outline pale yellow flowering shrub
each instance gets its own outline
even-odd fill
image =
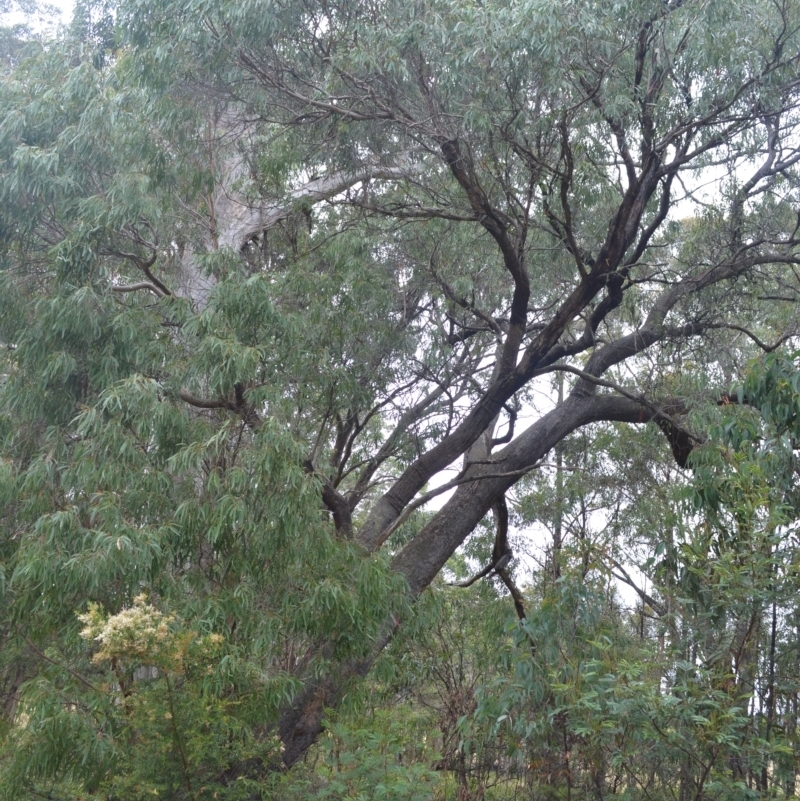
[[[153,664],[174,651],[178,634],[174,629],[175,617],[162,612],[147,602],[147,596],[142,594],[133,599],[135,605],[107,618],[99,604],[90,603],[88,611],[77,616],[86,627],[79,633],[83,639],[97,642],[101,646],[93,658],[95,662],[103,662],[118,658],[135,659],[145,664]]]
[[[199,638],[195,632],[184,630],[179,626],[174,615],[165,614],[147,602],[147,596],[143,594],[134,598],[134,605],[114,615],[106,616],[101,606],[91,602],[86,613],[78,614],[78,619],[85,625],[79,634],[84,640],[96,642],[100,646],[92,660],[99,663],[117,660],[134,661],[142,665],[154,665],[173,671],[180,671],[184,665],[191,644],[194,658],[208,657],[224,641],[220,635],[214,634]]]

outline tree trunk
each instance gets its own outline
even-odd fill
[[[460,485],[453,496],[423,529],[392,561],[392,568],[405,577],[412,598],[416,598],[431,583],[447,561],[508,488],[518,480],[522,472],[529,469],[566,436],[581,426],[600,421],[644,423],[654,418],[657,412],[625,397],[588,394],[577,388],[563,403],[537,421],[515,440],[495,455],[490,464],[477,464],[468,470],[467,476],[476,480]],[[309,681],[281,718],[279,732],[284,747],[283,760],[286,766],[294,765],[315,741],[323,728],[324,708],[336,706],[351,680],[367,675],[375,658],[388,643],[400,622],[391,620],[386,623],[385,636],[379,639],[370,655],[364,659],[341,666],[323,679]]]

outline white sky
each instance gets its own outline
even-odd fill
[[[17,10],[9,13],[0,15],[0,24],[7,25],[19,24],[25,22],[32,25],[37,30],[46,31],[56,27],[60,24],[70,22],[75,0],[46,0],[42,4],[44,9],[39,13],[29,18]],[[12,6],[15,5],[12,0]]]

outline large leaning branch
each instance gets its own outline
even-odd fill
[[[146,290],[151,292],[159,297],[163,298],[169,295],[150,282],[136,282],[138,283],[127,285],[112,285],[112,291],[118,293],[128,293],[142,290]]]

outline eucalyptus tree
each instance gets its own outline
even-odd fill
[[[44,777],[61,770],[75,782],[99,786],[126,761],[124,741],[140,749],[139,772],[164,738],[173,738],[175,763],[161,771],[172,792],[198,795],[193,776],[202,767],[206,788],[262,780],[279,761],[293,766],[320,733],[323,715],[371,665],[419,595],[490,512],[498,533],[486,574],[495,571],[527,614],[509,568],[507,496],[571,433],[597,423],[657,424],[681,467],[700,438],[686,417],[699,403],[715,403],[753,352],[777,349],[797,333],[799,3],[638,0],[611,3],[491,2],[183,2],[128,0],[117,8],[118,41],[77,31],[22,64],[3,83],[2,163],[3,537],[7,698],[38,676],[26,732],[7,776]],[[102,628],[159,615],[183,635],[170,647],[130,640],[109,651]],[[186,724],[155,727],[151,704],[169,703],[179,683],[188,695],[215,692],[218,703],[184,713]],[[429,482],[451,466],[453,496],[436,512],[419,511],[439,493]],[[537,402],[552,373],[566,376],[565,392]],[[104,605],[83,629],[76,617],[88,600]],[[91,664],[87,637],[104,645]],[[77,726],[83,750],[68,745]],[[38,774],[24,766],[39,752]],[[200,652],[187,656],[192,631]]]

